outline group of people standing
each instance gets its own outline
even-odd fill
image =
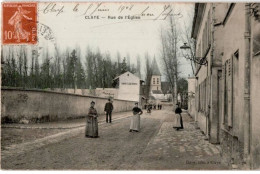
[[[98,138],[98,121],[97,119],[98,115],[97,110],[93,107],[95,106],[95,102],[93,101],[91,102],[91,106],[89,109],[86,121],[85,137],[92,138]],[[133,115],[131,119],[130,129],[129,132],[139,132],[140,128],[140,115],[144,114],[143,113],[143,111],[138,107],[138,103],[136,101],[134,108],[132,109]],[[182,115],[181,117],[182,110],[179,105],[180,104],[177,104],[177,108],[175,110],[176,121],[175,126],[172,127],[178,131],[179,129],[183,129],[183,124]],[[108,123],[112,123],[112,112],[114,108],[111,100],[109,98],[108,101],[105,106],[104,110],[106,114],[106,122]]]
[[[96,102],[92,101],[87,115],[86,122],[85,137],[92,138],[98,138],[98,119],[97,121],[98,115],[97,111],[94,107]],[[133,115],[131,119],[130,129],[129,132],[139,132],[140,128],[140,115],[144,114],[143,113],[142,110],[138,107],[138,103],[136,101],[134,108],[132,109],[133,113]],[[112,112],[114,108],[111,100],[109,98],[108,101],[105,106],[104,110],[106,114],[106,123],[112,123]]]
[[[147,109],[147,113],[151,113],[152,108],[153,109],[156,109],[156,105],[158,108],[158,110],[161,110],[162,109],[162,105],[161,104],[155,105],[154,103],[154,105],[150,104],[145,104],[144,108]]]
[[[162,109],[162,104],[155,105],[154,103],[154,105],[150,104],[145,104],[144,107],[144,109],[156,109],[156,105],[157,107],[157,109],[160,110]]]

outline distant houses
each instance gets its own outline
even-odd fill
[[[82,89],[54,89],[54,91],[61,92],[79,94],[83,95],[100,97],[132,101],[140,102],[140,105],[143,105],[147,103],[158,104],[162,102],[172,101],[170,86],[168,82],[161,82],[161,74],[156,61],[154,57],[151,68],[152,72],[150,83],[149,85],[145,83],[138,75],[138,73],[134,74],[128,71],[114,78],[112,82],[114,88],[110,88]],[[149,91],[144,90],[148,85],[149,87]]]
[[[114,80],[117,85],[116,84],[118,90],[117,99],[127,100],[140,102],[141,100],[141,86],[143,81],[140,78],[128,71],[118,76],[114,79]]]

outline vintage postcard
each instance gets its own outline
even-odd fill
[[[260,92],[260,3],[208,2],[151,2],[147,1],[136,2],[48,1],[5,1],[1,2],[1,170],[8,170],[220,170],[260,170]]]

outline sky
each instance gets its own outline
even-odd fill
[[[117,51],[120,53],[122,58],[129,54],[131,64],[136,64],[136,58],[139,54],[141,59],[142,74],[144,77],[145,61],[144,56],[147,51],[152,60],[155,56],[161,72],[163,75],[163,66],[160,60],[161,52],[160,30],[168,27],[168,15],[174,15],[179,21],[179,25],[182,26],[184,21],[191,26],[192,21],[192,17],[188,17],[188,15],[192,16],[193,10],[193,3],[130,3],[124,2],[120,3],[112,2],[95,3],[73,2],[59,2],[55,3],[47,2],[40,2],[38,8],[38,32],[39,42],[37,46],[40,48],[40,59],[43,54],[43,50],[47,47],[51,53],[55,54],[55,44],[59,53],[64,52],[67,48],[72,49],[80,46],[81,52],[81,58],[84,63],[87,46],[93,50],[99,49],[102,54],[111,53],[112,60],[116,60]],[[180,60],[181,77],[187,77],[192,73],[191,67],[189,62],[180,56],[178,59]],[[54,39],[49,40],[45,38],[50,32]],[[182,39],[179,44],[183,44]],[[132,16],[136,19],[131,19]]]
[[[39,22],[50,27],[52,31],[59,50],[63,51],[67,48],[74,48],[78,45],[81,49],[81,56],[85,62],[85,58],[86,48],[89,47],[94,50],[99,49],[101,53],[111,53],[112,60],[116,60],[116,55],[118,51],[124,58],[128,53],[130,56],[130,62],[136,64],[136,58],[139,54],[141,58],[141,65],[144,70],[144,56],[147,51],[151,58],[156,57],[158,64],[163,75],[163,67],[160,60],[161,50],[161,45],[160,34],[161,28],[165,28],[168,24],[168,20],[163,20],[169,11],[164,9],[169,5],[173,8],[172,15],[181,15],[180,26],[183,20],[188,24],[192,23],[191,18],[186,15],[192,15],[193,9],[193,3],[125,3],[108,3],[106,2],[101,4],[97,3],[58,3],[54,4],[48,2],[39,4]],[[189,62],[180,56],[181,76],[186,77],[192,73]],[[138,14],[140,18],[132,20],[127,18],[132,16]],[[46,42],[44,39],[39,41],[45,46]],[[52,43],[48,43],[47,41],[48,47],[51,47]],[[157,16],[164,12],[161,16]],[[143,13],[143,17],[139,15]],[[140,73],[144,74],[144,71]]]

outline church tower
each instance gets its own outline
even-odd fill
[[[152,63],[152,73],[150,85],[150,93],[152,90],[154,94],[154,92],[158,93],[161,93],[161,74],[159,70],[158,65],[156,61],[155,56]]]

